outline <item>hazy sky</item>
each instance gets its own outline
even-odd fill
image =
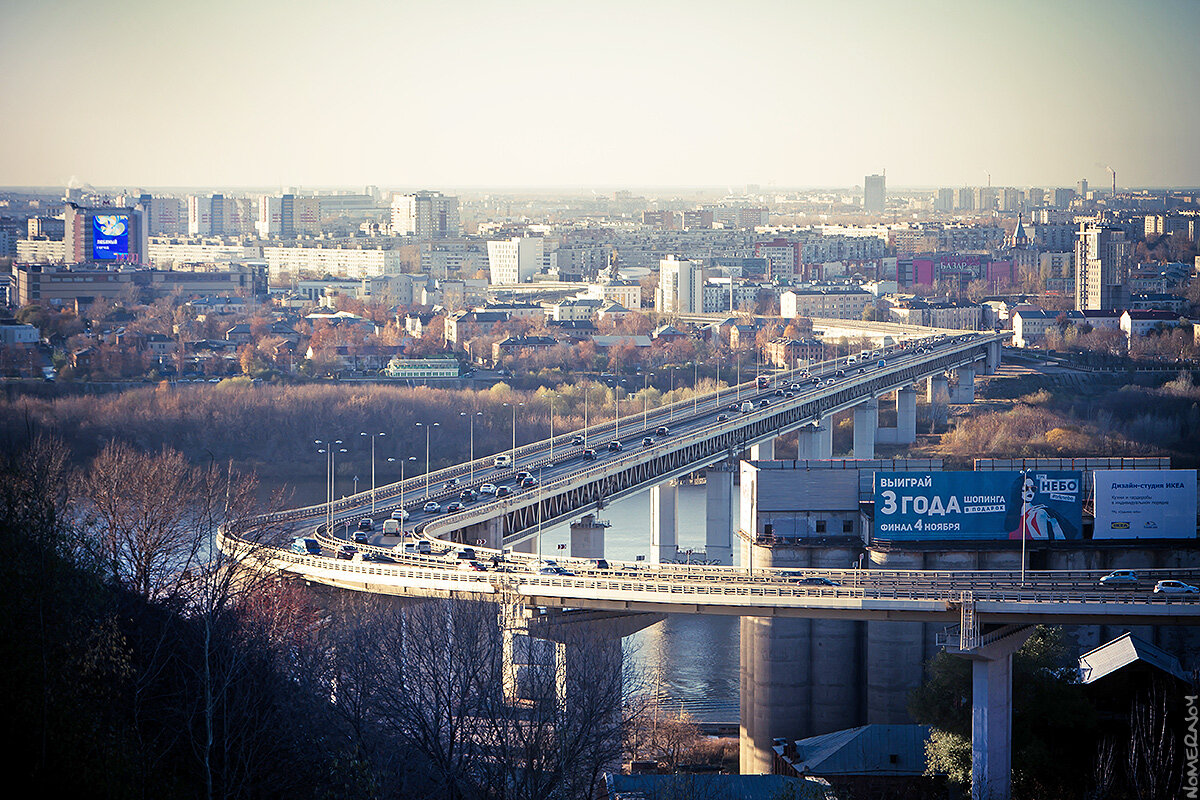
[[[0,185],[62,185],[71,177],[97,185],[150,186],[215,185],[546,186],[857,185],[864,174],[886,168],[889,186],[983,184],[989,170],[995,185],[1106,184],[1111,163],[1121,185],[1200,185],[1200,0],[1034,0],[1015,2],[684,0],[373,2],[315,3],[291,0],[0,0]]]

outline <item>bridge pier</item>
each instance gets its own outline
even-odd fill
[[[725,565],[732,565],[732,521],[733,467],[724,462],[708,467],[705,472],[706,478],[706,554],[710,563]]]
[[[470,526],[462,530],[463,542],[468,545],[476,545],[498,550],[503,550],[503,518],[499,516]]]
[[[853,458],[858,459],[873,459],[878,425],[878,401],[873,398],[854,407],[853,430]]]
[[[1002,350],[1000,341],[992,341],[987,344],[986,356],[984,364],[984,374],[991,375],[996,373],[1001,363]]]
[[[974,402],[975,367],[972,365],[960,367],[955,370],[955,382],[950,389],[950,403],[968,404]]]
[[[749,460],[757,461],[762,460],[775,460],[775,438],[770,438],[755,444],[751,445],[749,452]]]
[[[945,372],[929,376],[927,383],[927,401],[930,407],[930,417],[936,421],[945,421],[948,409],[947,405],[951,402],[948,378]]]
[[[677,558],[676,520],[677,516],[677,486],[666,481],[650,488],[650,533],[651,537],[650,550],[650,563],[657,564],[674,562]]]
[[[570,525],[570,557],[575,558],[604,559],[605,534],[606,524],[599,522],[593,514],[587,514],[578,521]]]
[[[916,440],[916,390],[911,386],[896,390],[896,397],[897,423],[895,427],[878,427],[876,434],[877,443],[898,444],[913,444]]]

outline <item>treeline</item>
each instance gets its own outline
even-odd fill
[[[43,438],[7,441],[0,458],[0,677],[8,695],[0,713],[5,771],[14,786],[35,785],[47,796],[179,798],[451,798],[455,800],[590,799],[602,772],[623,758],[656,758],[673,765],[703,747],[688,724],[648,726],[644,684],[613,640],[600,642],[579,626],[543,624],[549,647],[505,645],[505,608],[498,603],[437,600],[418,602],[346,592],[317,593],[268,573],[243,570],[212,544],[219,526],[237,526],[256,510],[254,480],[218,464],[191,465],[175,450],[146,453],[112,442],[86,467],[74,469],[62,444]],[[261,543],[287,541],[288,531],[258,530],[248,541],[250,558]]]
[[[1042,390],[1020,398],[1010,410],[974,414],[958,418],[955,427],[944,437],[941,448],[948,455],[968,457],[984,454],[992,457],[1151,456],[1171,456],[1173,467],[1200,467],[1200,389],[1194,385],[1190,373],[1185,372],[1160,387],[1129,385],[1095,394]]]
[[[512,448],[514,431],[517,445],[550,436],[552,406],[555,435],[568,431],[614,418],[616,389],[596,382],[579,381],[533,391],[518,391],[503,383],[483,391],[371,385],[254,385],[238,378],[215,385],[157,385],[114,394],[56,397],[19,396],[0,400],[0,434],[17,435],[31,426],[68,442],[74,463],[82,463],[96,455],[108,440],[122,441],[147,452],[167,446],[181,450],[191,462],[230,460],[268,472],[281,468],[294,475],[322,475],[326,465],[314,442],[341,439],[348,452],[339,458],[338,474],[370,478],[371,444],[361,433],[386,434],[375,439],[376,467],[380,483],[399,480],[400,460],[414,457],[405,475],[417,474],[424,470],[428,428],[431,467],[435,469],[466,459],[473,439],[476,457]],[[639,386],[631,392],[620,389],[622,419],[631,419],[645,410],[692,397],[690,387],[665,392],[652,386]],[[700,392],[711,391],[716,384],[702,380]]]

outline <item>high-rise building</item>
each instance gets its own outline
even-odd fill
[[[1113,310],[1124,306],[1126,301],[1125,282],[1128,274],[1131,251],[1131,242],[1127,240],[1124,230],[1116,227],[1081,222],[1075,245],[1075,309],[1080,310]]]
[[[1058,209],[1069,209],[1073,196],[1073,191],[1069,188],[1061,187],[1054,189],[1054,199],[1053,206]]]
[[[456,238],[460,233],[459,205],[457,197],[443,195],[438,192],[423,191],[413,194],[394,196],[391,208],[391,217],[394,235],[411,235],[421,239],[440,238]]]
[[[1088,200],[1088,181],[1085,179],[1081,179],[1077,184],[1077,194],[1081,200]]]
[[[954,197],[954,190],[951,188],[939,188],[934,199],[934,210],[940,212],[949,212],[953,211],[955,206]]]
[[[544,243],[541,237],[513,237],[506,241],[488,241],[488,251],[490,282],[495,285],[507,285],[530,282],[532,278],[542,267],[544,255]]]
[[[1045,202],[1045,190],[1041,188],[1032,187],[1027,191],[1028,207],[1032,209],[1043,206]]]
[[[678,259],[673,255],[669,255],[660,261],[659,285],[655,297],[656,310],[662,313],[697,313],[703,311],[704,271],[700,261],[684,259]]]
[[[64,262],[68,264],[95,262],[106,264],[128,263],[139,264],[145,260],[148,240],[144,218],[144,211],[140,205],[120,207],[108,206],[87,208],[68,201],[65,206],[64,223]]]
[[[221,194],[213,194],[207,197],[192,195],[187,198],[188,208],[187,231],[190,236],[221,235],[237,236],[252,232],[257,215],[253,211],[251,202],[244,198],[225,197]]]
[[[975,190],[969,187],[963,187],[958,190],[958,197],[957,208],[960,210],[970,211],[976,209],[975,200]]]
[[[1001,190],[1000,201],[1001,199],[1001,210],[1007,212],[1015,212],[1021,210],[1022,199],[1020,190],[1014,187],[1006,187]]]
[[[164,235],[173,236],[185,233],[187,228],[187,221],[184,215],[182,202],[176,197],[155,197],[147,193],[139,195],[138,202],[145,211],[146,228],[149,235]]]
[[[865,175],[864,184],[864,197],[863,210],[868,213],[883,213],[886,203],[886,174]]]
[[[255,229],[260,237],[278,237],[289,238],[299,235],[316,235],[321,233],[321,224],[323,209],[321,198],[314,196],[298,196],[289,193],[278,196],[260,195],[257,204],[257,214]]]

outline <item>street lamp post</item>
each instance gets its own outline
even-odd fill
[[[549,392],[550,418],[550,436],[549,455],[551,460],[553,460],[554,448],[554,401],[557,396],[555,392]]]
[[[588,403],[589,387],[585,382],[584,388],[585,416],[583,432],[584,442],[584,447],[587,448],[588,418]]]
[[[370,436],[371,440],[371,504],[372,514],[375,514],[376,484],[375,451],[375,440],[376,436],[385,436],[385,432],[373,433],[360,432],[360,436]]]
[[[331,530],[333,515],[333,501],[335,492],[336,470],[336,452],[347,452],[346,448],[338,448],[337,445],[343,444],[343,440],[324,441],[315,439],[315,444],[325,446],[317,452],[327,455],[327,503],[326,526],[327,533]]]
[[[482,412],[477,412],[473,415],[466,412],[460,412],[460,417],[466,417],[469,419],[470,439],[470,481],[473,485],[474,479],[474,456],[473,433],[474,418],[478,416],[482,416]]]
[[[421,422],[415,423],[417,427],[424,427],[426,432],[426,463],[425,467],[426,489],[426,500],[430,495],[430,433],[432,428],[436,427],[440,427],[440,423],[425,424]]]
[[[648,373],[644,375],[643,402],[643,434],[648,430],[648,381],[649,377],[653,377],[654,373]]]
[[[404,519],[406,512],[404,498],[405,467],[407,462],[417,460],[412,456],[406,459],[403,458],[399,459],[401,466],[401,476],[399,502],[401,514],[400,526],[401,528],[401,533],[403,536]],[[396,462],[396,458],[389,457],[387,460],[389,464]]]
[[[512,440],[511,463],[511,468],[516,469],[516,431],[515,431],[517,407],[523,407],[525,403],[505,403],[504,406],[511,406],[512,410]]]

